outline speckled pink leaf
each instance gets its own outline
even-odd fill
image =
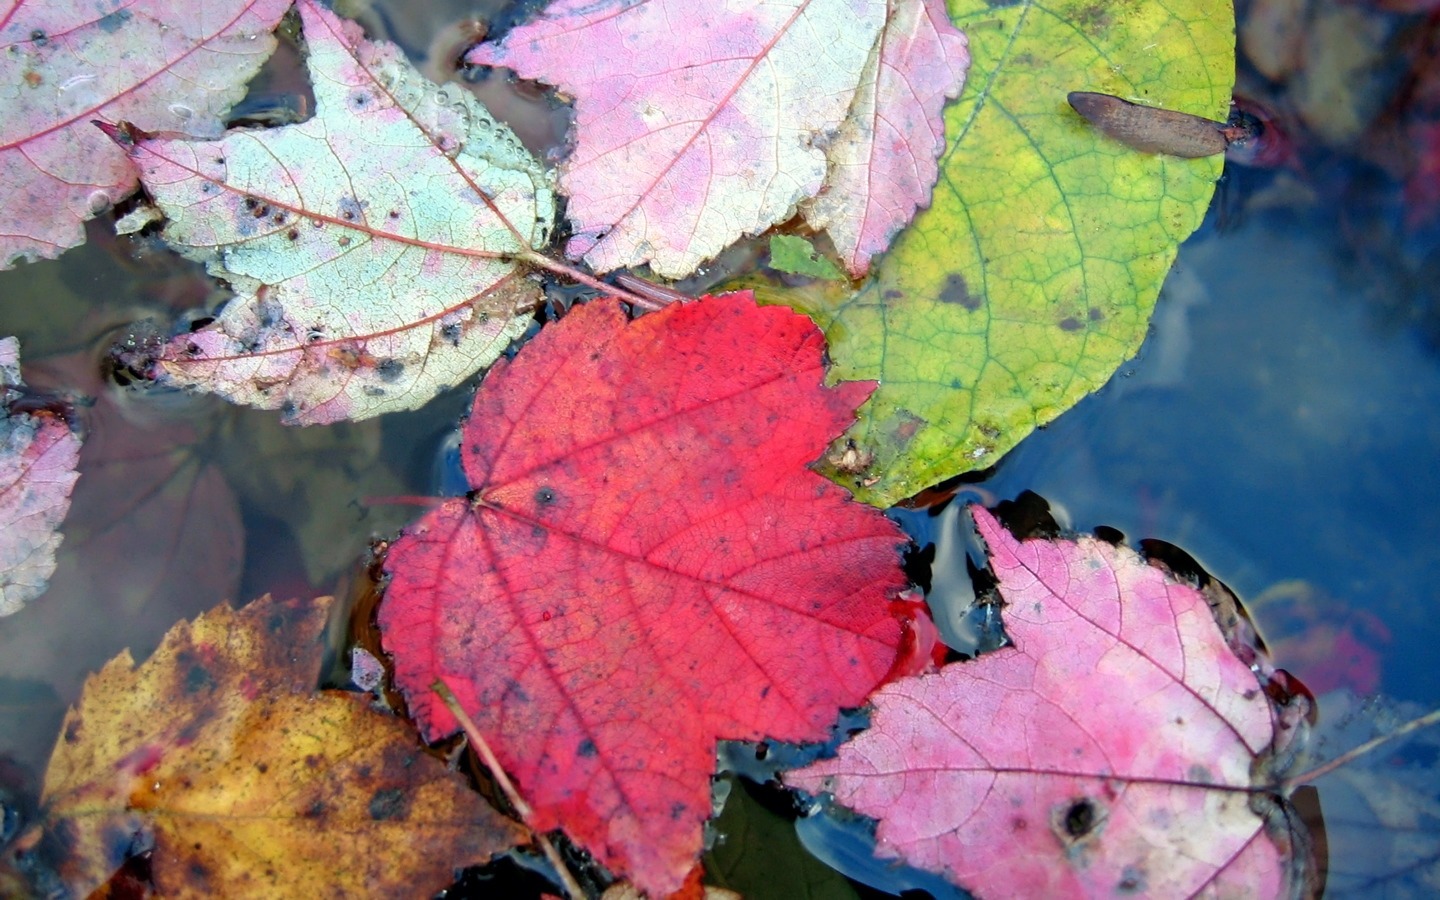
[[[221,115],[244,95],[244,85],[275,48],[271,32],[289,5],[289,0],[0,0],[0,137],[0,269],[27,258],[51,258],[83,241],[83,222],[134,190],[137,176],[125,154],[96,129],[91,121],[131,122],[142,128],[213,137],[223,129]]]
[[[539,293],[512,259],[547,240],[555,201],[548,174],[460,85],[436,86],[419,75],[394,45],[364,40],[357,25],[343,21],[312,0],[299,0],[317,115],[304,123],[268,130],[236,131],[215,142],[145,139],[116,131],[141,171],[144,185],[166,218],[164,238],[230,284],[237,294],[207,327],[179,337],[160,353],[159,367],[169,382],[216,392],[236,402],[283,410],[290,423],[321,423],[414,408],[493,361],[528,324]]]
[[[1276,734],[1271,706],[1254,674],[1231,653],[1203,596],[1123,548],[1092,538],[1017,541],[983,509],[973,510],[999,582],[1007,630],[1016,645],[931,675],[901,679],[874,694],[871,728],[841,748],[839,756],[786,775],[788,783],[813,792],[832,790],[838,802],[878,820],[877,852],[937,872],[981,896],[1284,896],[1289,862],[1257,805],[1272,798],[1248,793]]]
[[[18,341],[12,337],[0,339],[0,390],[5,407],[0,417],[0,617],[14,613],[45,590],[56,565],[55,554],[61,540],[59,526],[70,506],[70,495],[78,476],[76,468],[81,442],[63,417],[47,410],[19,411],[11,407],[13,388],[18,386]]]
[[[856,260],[907,220],[917,204],[910,175],[892,182],[892,170],[870,170],[869,134],[881,142],[874,155],[895,151],[896,133],[879,120],[893,118],[905,135],[923,135],[923,146],[901,146],[893,171],[911,168],[922,180],[920,200],[927,198],[935,173],[933,136],[945,95],[957,92],[966,61],[963,42],[939,13],[947,38],[939,43],[923,39],[924,29],[941,27],[918,9],[922,0],[894,0],[896,29],[879,45],[888,12],[886,0],[778,0],[697,4],[676,0],[628,3],[558,0],[536,20],[510,32],[503,43],[482,45],[467,55],[467,62],[509,67],[522,76],[554,84],[576,101],[576,147],[560,173],[575,234],[566,250],[601,271],[648,263],[660,276],[682,278],[742,235],[759,233],[793,215],[800,204],[826,189],[828,221],[859,214],[863,223],[852,240]],[[863,77],[885,72],[867,88],[873,101],[854,106]],[[931,84],[941,70],[952,72],[951,82],[936,90]],[[916,66],[916,84],[904,89],[908,66]],[[944,52],[949,60],[928,59],[930,52]],[[914,88],[914,102],[896,93]]]
[[[863,74],[849,116],[827,148],[830,170],[820,194],[801,205],[801,214],[814,229],[828,232],[847,267],[854,276],[866,273],[872,258],[886,250],[896,233],[908,223],[918,208],[927,207],[938,172],[936,160],[945,147],[945,126],[940,114],[946,101],[959,95],[970,62],[965,36],[951,24],[942,0],[892,0],[888,20]]]

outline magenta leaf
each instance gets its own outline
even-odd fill
[[[82,223],[135,190],[137,174],[124,153],[95,128],[92,121],[134,123],[138,128],[206,137],[220,133],[223,113],[244,95],[244,86],[276,46],[270,33],[289,6],[289,0],[114,0],[42,2],[35,0],[10,0],[0,13],[0,155],[0,269],[24,259],[52,258],[83,241]]]
[[[858,274],[929,196],[943,139],[942,105],[959,91],[968,62],[965,42],[937,2],[915,0],[787,0],[783,2],[700,5],[672,0],[610,5],[583,0],[560,0],[498,44],[483,44],[466,57],[470,63],[510,67],[522,76],[555,85],[575,99],[577,141],[559,176],[575,233],[566,250],[602,272],[646,263],[662,277],[682,278],[744,234],[757,234],[791,217],[802,204],[816,226],[828,227],[852,271]]]
[[[980,896],[1066,896],[1128,894],[1151,896],[1284,896],[1291,876],[1291,842],[1275,797],[1256,782],[1268,777],[1267,753],[1277,741],[1277,716],[1257,676],[1231,652],[1202,594],[1127,550],[1093,538],[1017,541],[984,509],[973,510],[990,552],[1014,646],[944,668],[938,674],[900,679],[875,693],[872,727],[842,747],[839,755],[786,775],[786,782],[812,792],[832,791],[839,803],[879,820],[876,852],[939,873]]]
[[[19,347],[15,337],[0,338],[0,399],[5,405],[0,414],[0,616],[12,615],[45,590],[56,565],[55,555],[62,538],[58,529],[70,506],[70,495],[78,477],[77,464],[81,441],[64,417],[44,408],[23,412],[13,404],[19,397]]]

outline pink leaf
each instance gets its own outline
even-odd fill
[[[931,675],[901,679],[875,693],[872,727],[841,748],[840,755],[787,775],[787,782],[810,791],[832,790],[838,802],[879,820],[877,852],[937,872],[980,895],[1091,896],[1125,893],[1153,896],[1283,896],[1288,862],[1258,804],[1271,798],[1251,794],[1277,732],[1271,706],[1255,675],[1231,653],[1203,596],[1125,549],[1085,536],[1074,541],[1016,540],[983,509],[973,509],[1004,599],[1007,630],[1015,645]]]
[[[25,413],[11,408],[12,387],[18,386],[18,341],[12,337],[0,340],[0,388],[6,408],[0,419],[0,616],[11,615],[44,591],[56,565],[55,553],[61,541],[59,526],[70,506],[70,494],[79,475],[76,469],[81,442],[64,418],[45,409]]]
[[[864,275],[872,258],[885,250],[896,233],[908,223],[918,208],[927,207],[938,172],[936,160],[945,147],[944,123],[940,113],[946,101],[959,95],[970,62],[966,37],[951,24],[942,0],[892,0],[889,18],[880,37],[879,51],[867,64],[848,118],[826,151],[831,167],[821,194],[801,205],[801,214],[815,230],[827,230],[852,276]]]
[[[0,269],[26,258],[52,258],[83,240],[83,222],[135,190],[136,174],[124,153],[95,128],[91,121],[128,121],[141,128],[207,136],[220,133],[223,113],[244,95],[244,85],[276,46],[270,33],[289,5],[289,0],[128,0],[38,2],[34,0],[0,0],[0,122],[0,196],[7,198],[0,216]]]
[[[926,200],[935,175],[939,106],[957,91],[966,63],[963,40],[936,9],[919,10],[920,0],[895,0],[894,28],[885,29],[885,0],[799,0],[701,5],[674,0],[608,5],[582,0],[559,0],[537,20],[512,31],[503,43],[482,45],[466,56],[469,63],[506,66],[523,76],[553,84],[575,98],[577,143],[560,176],[575,234],[566,250],[602,271],[647,263],[660,275],[678,279],[743,235],[759,233],[793,215],[798,205],[828,188],[815,214],[829,221],[859,213],[864,223],[853,235],[838,238],[856,268]],[[872,171],[876,157],[900,154]]]

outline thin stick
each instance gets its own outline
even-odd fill
[[[586,896],[547,837],[532,826],[533,811],[517,790],[473,721],[460,705],[458,699],[443,681],[437,678],[430,687],[437,694],[460,723],[470,742],[492,774],[496,782],[529,830],[556,871],[564,890],[574,900],[583,900]]]
[[[1315,780],[1388,742],[1423,728],[1440,722],[1440,708],[1408,722],[1391,732],[1375,738],[1360,745],[1310,771],[1285,780],[1283,787],[1286,792],[1303,783]]]
[[[641,308],[651,311],[657,311],[666,305],[653,299],[605,282],[591,276],[577,269],[534,250],[528,250],[517,254],[518,258],[539,267],[564,276],[599,291],[608,296],[615,296]]]

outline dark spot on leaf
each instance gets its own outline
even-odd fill
[[[1101,321],[1105,318],[1103,312],[1097,307],[1090,307],[1087,314],[1090,321],[1095,322]]]
[[[1075,317],[1067,317],[1059,322],[1059,326],[1063,331],[1070,332],[1080,331],[1083,326]]]
[[[1017,817],[1012,820],[1011,825],[1012,831],[1018,832],[1022,832],[1028,829],[1028,822],[1024,817]]]
[[[899,300],[904,298],[904,292],[897,289],[889,289],[883,292],[883,298],[890,301]]]
[[[298,239],[298,229],[292,228],[287,231],[286,235],[289,240],[294,241]]]
[[[325,816],[327,809],[326,805],[321,801],[317,800],[310,805],[302,814],[306,818],[315,819],[319,819]]]
[[[1098,817],[1095,807],[1088,798],[1082,798],[1072,802],[1065,812],[1063,819],[1063,824],[1066,834],[1073,839],[1083,838],[1091,832],[1097,824]]]
[[[368,814],[374,820],[392,820],[404,818],[408,811],[409,806],[406,794],[402,789],[396,788],[379,789],[373,794],[368,806]]]
[[[276,211],[271,217],[271,223],[278,225],[285,223],[285,213],[282,211]]]
[[[185,681],[185,692],[191,694],[214,688],[216,683],[211,674],[204,666],[197,664],[191,667],[187,673]]]
[[[405,368],[404,364],[397,360],[392,358],[388,358],[381,361],[377,364],[375,369],[380,378],[387,382],[393,382],[399,379],[403,373]]]
[[[577,748],[577,755],[583,758],[594,758],[598,753],[598,749],[593,741],[587,738],[580,743]]]
[[[107,34],[113,34],[126,24],[132,17],[132,13],[128,10],[123,9],[105,16],[96,22],[97,27]]]
[[[397,220],[400,216],[399,210],[391,210],[388,214],[388,218],[392,220]]]
[[[77,742],[80,738],[82,732],[83,720],[77,716],[74,720],[67,724],[64,733],[64,739],[67,744],[72,744]]]
[[[1126,866],[1122,871],[1121,878],[1116,887],[1117,891],[1124,894],[1142,894],[1147,893],[1147,881],[1143,872],[1132,866]]]
[[[242,201],[242,205],[248,210],[254,210],[259,205],[257,200],[252,197],[245,197]]]
[[[262,774],[268,773],[268,764],[264,762],[257,762],[255,766],[256,770]]]
[[[270,212],[268,205],[260,204],[252,208],[252,214],[254,218],[259,219],[266,217]]]
[[[970,311],[978,310],[981,305],[980,299],[972,295],[968,290],[968,286],[963,276],[957,273],[951,273],[946,279],[938,297],[941,302],[957,304]]]
[[[460,324],[456,323],[452,323],[441,326],[441,337],[453,346],[458,346],[462,335],[462,328]]]
[[[670,815],[671,819],[677,821],[684,816],[687,807],[682,803],[677,802],[671,804]]]
[[[536,491],[534,498],[537,504],[543,506],[547,506],[555,502],[556,496],[554,490],[547,486],[543,486]]]
[[[365,385],[362,389],[365,395],[373,397],[380,397],[385,396],[386,393],[384,389],[371,385]]]
[[[45,46],[48,42],[48,38],[45,32],[39,29],[34,29],[30,34],[30,40],[39,46]]]

